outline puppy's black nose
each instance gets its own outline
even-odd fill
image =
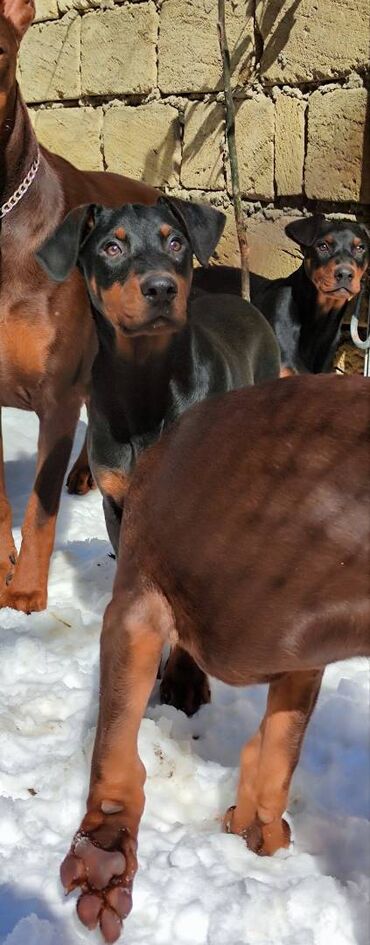
[[[338,283],[345,282],[351,282],[353,278],[353,272],[350,268],[341,266],[335,270],[335,278]]]
[[[141,283],[141,291],[144,297],[150,302],[155,304],[169,302],[176,296],[178,291],[176,281],[169,276],[163,275],[157,275],[153,274],[145,277]]]

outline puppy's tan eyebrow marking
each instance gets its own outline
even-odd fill
[[[328,234],[321,238],[321,242],[326,242],[330,245],[332,245],[334,243],[335,239],[331,234]]]
[[[125,240],[126,238],[126,232],[124,228],[123,227],[119,227],[115,232],[114,234],[117,238],[121,240]]]
[[[170,234],[172,229],[170,225],[165,223],[166,224],[161,225],[160,230],[161,235],[165,238],[167,238]]]

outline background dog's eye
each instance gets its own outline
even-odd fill
[[[323,241],[320,241],[322,242],[316,244],[317,249],[318,249],[323,252],[328,251],[329,251],[329,246],[327,242]]]
[[[109,241],[103,248],[103,252],[107,255],[111,257],[117,256],[122,254],[122,248],[117,242],[113,241]]]
[[[357,244],[354,248],[356,252],[364,252],[366,248],[365,245],[366,244],[361,243],[359,244]]]
[[[169,249],[174,252],[179,252],[182,248],[183,245],[181,240],[177,237],[172,237],[169,242]]]

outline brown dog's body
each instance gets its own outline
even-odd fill
[[[46,276],[34,257],[35,251],[71,208],[96,199],[110,206],[121,205],[124,201],[154,202],[157,194],[153,189],[118,175],[80,171],[61,158],[41,148],[40,165],[31,186],[19,202],[0,222],[1,282],[0,305],[0,405],[36,411],[41,421],[35,486],[25,515],[21,552],[15,567],[16,553],[11,531],[11,512],[5,493],[2,456],[0,474],[0,605],[28,611],[43,609],[46,605],[48,567],[53,545],[56,517],[62,485],[69,458],[80,407],[87,391],[90,371],[96,345],[88,298],[82,278],[76,269],[65,284],[57,285]],[[19,39],[32,18],[32,5],[8,0],[5,5],[6,20],[0,11],[0,207],[5,204],[23,181],[38,153],[38,146],[27,111],[15,80],[16,61]],[[77,468],[75,488],[79,491]]]
[[[370,386],[365,378],[301,377],[246,389],[208,400],[187,412],[169,434],[141,458],[128,493],[113,599],[104,619],[101,655],[101,702],[86,815],[61,870],[65,888],[82,887],[77,913],[88,928],[99,924],[106,942],[115,942],[131,905],[131,887],[136,868],[136,838],[144,801],[143,785],[145,773],[137,752],[137,733],[155,677],[163,643],[168,639],[184,649],[207,672],[232,685],[270,682],[266,714],[255,737],[243,748],[237,804],[226,813],[226,828],[243,836],[254,851],[269,854],[289,843],[289,828],[283,819],[291,777],[298,760],[303,736],[318,695],[323,671],[328,662],[370,653]]]

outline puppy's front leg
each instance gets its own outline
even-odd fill
[[[133,881],[137,870],[137,835],[144,804],[145,769],[138,756],[137,739],[140,724],[156,675],[162,648],[171,622],[168,605],[156,590],[135,589],[117,590],[123,566],[127,574],[127,564],[119,565],[114,594],[105,616],[101,644],[101,674],[99,719],[93,756],[87,811],[61,869],[62,882],[67,891],[80,887],[77,911],[81,922],[91,930],[99,925],[105,942],[112,943],[119,938],[122,921],[131,910]]]

